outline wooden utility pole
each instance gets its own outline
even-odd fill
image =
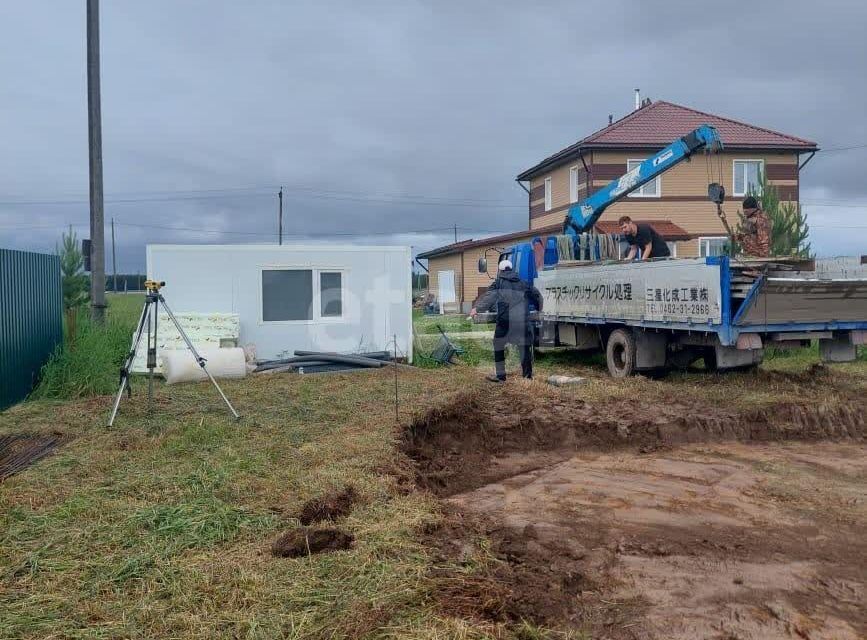
[[[100,324],[104,321],[105,305],[105,259],[102,156],[100,87],[99,0],[87,0],[87,68],[89,147],[90,232],[91,246],[91,297],[92,319]]]
[[[457,226],[455,223],[454,228],[454,242],[457,243]]]
[[[111,220],[111,233],[112,251],[113,273],[113,292],[117,294],[117,276],[116,261],[115,238],[115,232],[114,217]]]
[[[282,246],[283,220],[283,187],[281,186],[278,193],[279,207],[279,213],[278,236],[278,244]]]

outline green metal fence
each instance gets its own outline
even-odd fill
[[[25,398],[31,391],[41,368],[63,338],[62,315],[62,291],[59,256],[53,255],[0,249],[0,410]]]

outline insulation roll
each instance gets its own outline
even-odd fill
[[[208,378],[192,354],[187,348],[176,350],[162,350],[161,357],[163,374],[167,384],[205,380]],[[215,378],[242,378],[246,376],[245,355],[243,348],[212,348],[199,350],[200,355],[206,359],[206,366],[211,375]]]

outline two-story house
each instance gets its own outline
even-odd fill
[[[490,276],[476,272],[477,259],[490,250],[561,232],[568,207],[629,170],[636,164],[702,124],[714,125],[723,140],[724,151],[714,155],[699,154],[637,190],[604,212],[597,229],[610,234],[617,231],[616,220],[623,214],[650,224],[667,240],[677,257],[718,255],[727,241],[714,204],[707,200],[708,182],[722,182],[727,195],[724,207],[730,220],[736,223],[740,202],[749,190],[756,187],[762,173],[777,189],[782,201],[799,202],[799,171],[818,148],[815,142],[663,101],[646,103],[617,121],[548,157],[518,175],[516,179],[528,192],[528,229],[478,240],[467,240],[422,253],[417,257],[429,260],[430,290],[449,306],[466,311],[490,282]]]

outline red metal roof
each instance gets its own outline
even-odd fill
[[[648,104],[547,158],[518,176],[517,180],[526,180],[542,169],[566,160],[586,149],[608,149],[646,147],[661,148],[703,124],[711,125],[718,130],[724,146],[736,148],[812,151],[818,149],[815,142],[664,101]]]
[[[427,259],[450,255],[481,246],[501,244],[512,240],[527,239],[537,236],[543,237],[563,233],[563,224],[555,224],[531,230],[524,230],[476,240],[467,240],[434,249],[418,254],[417,259]],[[647,223],[661,236],[666,240],[671,241],[692,239],[696,236],[668,220],[633,220],[637,223]],[[597,233],[619,233],[619,226],[616,221],[599,221],[596,226]]]

